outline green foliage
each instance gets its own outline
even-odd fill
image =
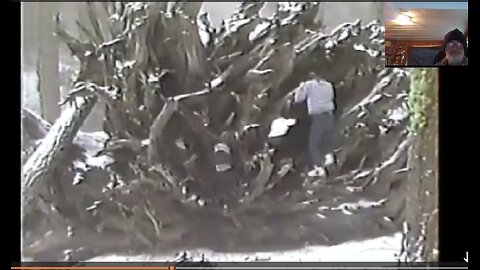
[[[410,110],[410,121],[409,130],[415,134],[421,132],[427,125],[428,120],[427,117],[427,108],[432,102],[429,96],[431,91],[434,91],[434,73],[437,70],[430,68],[422,68],[418,69],[411,69],[411,85],[408,99],[408,103]]]

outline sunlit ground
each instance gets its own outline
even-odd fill
[[[401,241],[401,234],[398,233],[392,236],[382,237],[360,242],[349,242],[339,245],[327,247],[325,246],[313,246],[295,250],[287,251],[256,252],[254,253],[224,253],[212,252],[208,250],[202,250],[188,251],[194,258],[200,258],[202,253],[210,261],[280,261],[284,262],[291,261],[307,261],[311,262],[316,261],[341,262],[343,261],[360,262],[392,262],[396,261],[396,255],[400,251]],[[89,261],[113,261],[117,262],[128,261],[159,261],[172,260],[176,254],[174,252],[169,254],[155,255],[125,256],[112,254],[112,255],[101,256],[93,258]]]

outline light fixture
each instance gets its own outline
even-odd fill
[[[410,25],[414,23],[412,21],[413,17],[409,15],[409,12],[401,11],[401,14],[393,21],[397,23],[397,24],[404,25]]]

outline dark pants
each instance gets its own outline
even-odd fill
[[[326,112],[328,113],[310,115],[312,120],[310,129],[309,144],[310,165],[313,169],[314,166],[323,166],[325,161],[325,155],[333,151],[333,143],[334,123],[334,117],[332,112]]]

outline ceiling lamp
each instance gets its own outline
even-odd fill
[[[413,17],[407,14],[409,13],[405,12],[401,12],[401,14],[393,21],[397,23],[397,24],[404,25],[409,25],[413,24],[413,20],[412,22]]]

